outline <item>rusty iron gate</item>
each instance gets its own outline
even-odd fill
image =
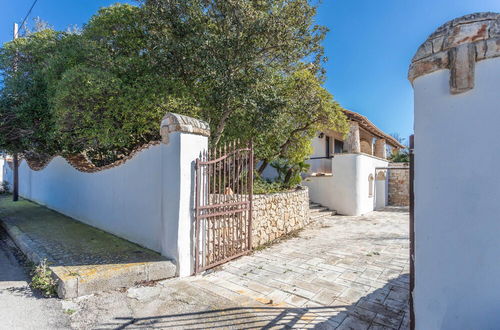
[[[196,161],[195,231],[195,274],[206,270],[248,253],[252,248],[252,210],[253,188],[253,148],[252,143],[245,144],[234,142],[205,152]]]

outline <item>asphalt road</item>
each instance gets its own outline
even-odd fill
[[[31,291],[28,284],[29,278],[22,261],[22,255],[1,227],[0,228],[0,329],[69,329],[69,320],[61,305],[61,300],[54,298],[44,298],[35,292]]]

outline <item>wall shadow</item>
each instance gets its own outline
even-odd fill
[[[321,307],[317,304],[311,303],[314,307],[285,308],[277,306],[259,306],[226,308],[174,314],[158,315],[138,318],[128,317],[116,317],[112,323],[101,324],[97,329],[189,329],[289,329],[293,328],[304,329],[367,329],[371,327],[375,329],[408,329],[408,288],[409,274],[403,274],[389,281],[381,288],[367,294],[351,304],[339,303]]]

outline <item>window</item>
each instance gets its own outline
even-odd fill
[[[334,146],[334,153],[342,153],[344,149],[344,142],[339,140],[335,139]]]

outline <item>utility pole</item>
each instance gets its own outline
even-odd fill
[[[18,201],[19,197],[19,167],[18,169],[19,165],[18,153],[16,151],[13,155],[13,201]],[[13,38],[14,40],[18,38],[18,36],[19,28],[17,23],[14,23],[14,34]],[[17,53],[16,55],[16,59],[14,63],[14,70],[17,71]]]

